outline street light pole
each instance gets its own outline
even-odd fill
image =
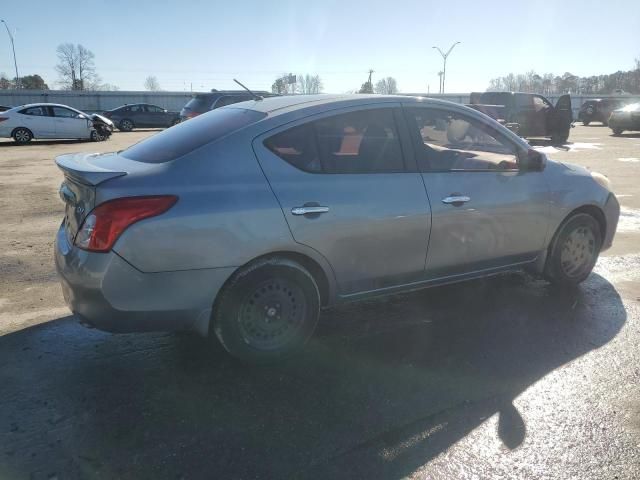
[[[4,24],[10,39],[12,48],[14,63],[16,78],[16,87],[19,89],[21,85],[20,79],[18,71],[17,62],[15,52],[14,40],[9,28],[5,20],[0,18],[0,22]]]
[[[434,46],[431,48],[437,49],[441,55],[443,59],[442,84],[441,93],[445,92],[446,67],[447,59],[449,55],[452,51],[456,45],[460,44],[462,42],[455,42],[445,54],[439,47]]]

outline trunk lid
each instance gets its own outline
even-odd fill
[[[68,239],[72,242],[82,222],[89,212],[95,207],[96,191],[97,186],[111,179],[127,175],[131,169],[118,164],[126,162],[119,162],[120,157],[115,153],[103,154],[88,154],[81,153],[63,155],[56,158],[56,164],[64,172],[64,180],[60,187],[59,194],[65,205],[65,225]]]

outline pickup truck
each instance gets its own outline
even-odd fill
[[[556,144],[562,144],[567,141],[573,120],[570,95],[562,95],[554,106],[544,97],[538,94],[511,92],[472,92],[470,98],[471,102],[469,106],[499,121],[522,137],[526,138],[537,137],[549,137]]]

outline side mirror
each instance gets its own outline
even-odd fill
[[[535,172],[540,172],[544,170],[546,166],[546,156],[543,154],[531,148],[521,151],[518,156],[519,160],[519,164],[520,170],[524,171]]]

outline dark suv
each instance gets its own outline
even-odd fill
[[[224,106],[249,100],[251,100],[253,97],[250,93],[244,90],[212,90],[211,93],[199,93],[193,95],[191,100],[184,106],[180,112],[180,122],[197,116],[210,110]],[[255,91],[254,93],[263,97],[272,96],[274,95],[265,91]]]
[[[601,122],[605,127],[608,123],[608,119],[613,111],[623,106],[626,102],[622,99],[596,99],[592,100],[588,100],[583,103],[578,114],[578,118],[585,126],[590,124],[592,122]]]

